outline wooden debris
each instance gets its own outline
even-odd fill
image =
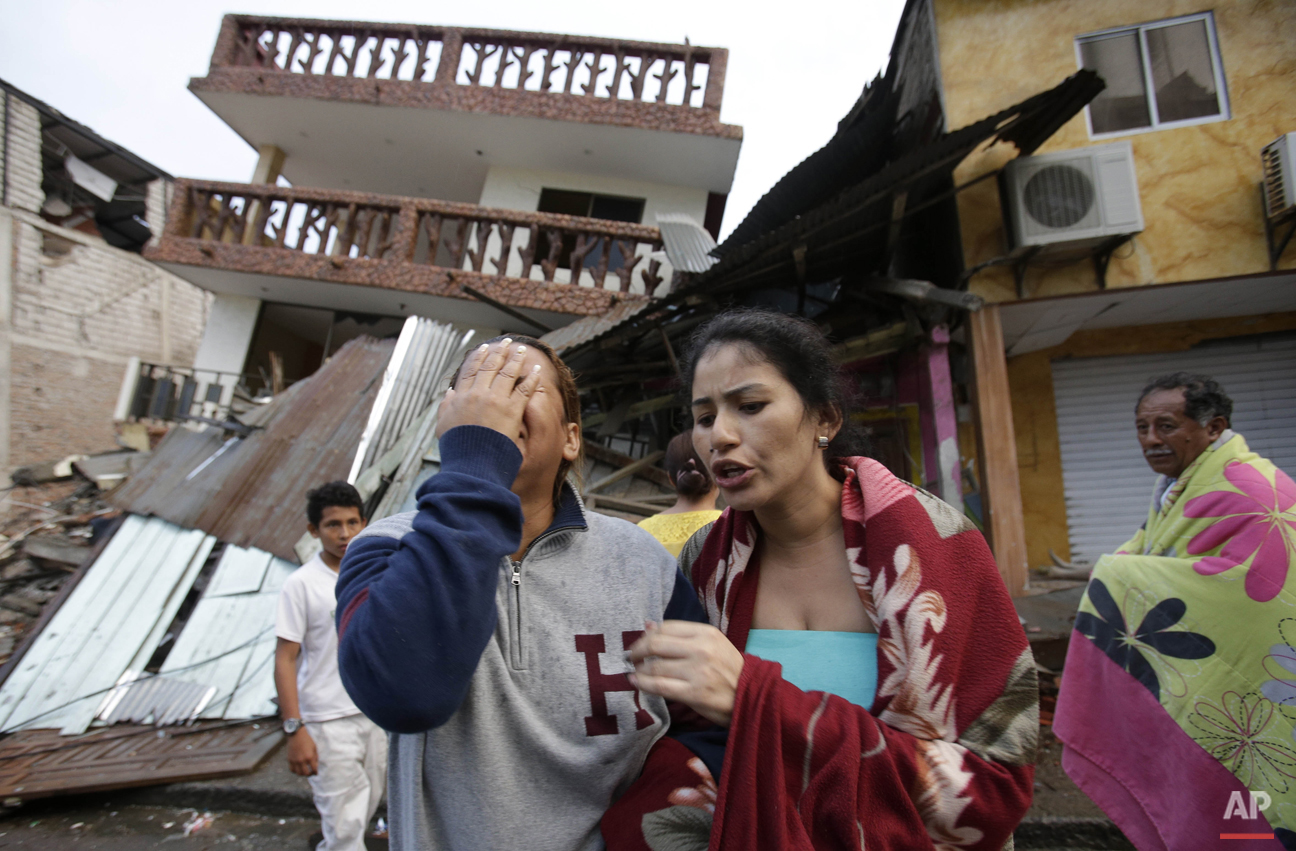
[[[89,547],[60,535],[44,535],[27,538],[23,543],[22,550],[26,556],[73,567],[80,566],[89,551]]]
[[[39,616],[42,611],[42,605],[14,594],[0,596],[0,607],[33,617]]]
[[[594,493],[622,479],[635,474],[641,470],[652,466],[665,456],[665,451],[659,450],[648,455],[587,486],[585,490],[586,494]]]

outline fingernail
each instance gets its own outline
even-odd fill
[[[541,364],[535,364],[532,369],[532,374],[541,372]]]
[[[521,354],[525,354],[528,348],[524,345],[519,345],[517,349],[517,353]]]
[[[638,687],[638,680],[637,676],[633,673],[627,674],[627,678],[631,685]]]
[[[502,342],[504,346],[509,346],[512,342],[512,338],[505,338]]]
[[[478,351],[484,351],[488,350],[489,346],[488,344],[484,343],[478,347]]]

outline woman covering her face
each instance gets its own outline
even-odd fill
[[[389,807],[392,851],[450,848],[460,851],[536,848],[600,851],[599,819],[639,772],[645,756],[670,720],[664,699],[634,692],[622,676],[604,674],[641,632],[645,620],[706,619],[674,561],[648,533],[625,521],[586,511],[567,475],[582,455],[580,404],[573,375],[549,346],[535,339],[516,337],[491,341],[468,355],[437,413],[441,470],[418,487],[418,510],[376,521],[348,545],[336,587],[340,677],[358,709],[390,733]]]
[[[698,329],[684,376],[693,407],[695,447],[717,480],[730,509],[686,543],[679,561],[708,614],[711,625],[666,621],[651,628],[630,650],[639,689],[683,704],[728,732],[726,746],[703,733],[685,733],[656,744],[640,780],[605,816],[602,827],[610,848],[833,849],[1003,848],[1031,801],[1039,703],[1033,657],[982,535],[951,506],[896,477],[861,452],[850,427],[827,341],[808,321],[761,311],[730,311]]]

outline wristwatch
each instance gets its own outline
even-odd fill
[[[302,719],[298,718],[288,718],[283,720],[283,730],[285,734],[290,736],[296,733],[303,725]]]

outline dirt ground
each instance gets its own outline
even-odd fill
[[[185,825],[205,815],[196,811],[157,807],[123,806],[117,809],[111,802],[78,804],[66,802],[36,803],[0,813],[0,849],[30,849],[34,851],[143,851],[147,849],[166,849],[170,851],[204,851],[211,849],[244,851],[307,851],[309,838],[319,830],[318,819],[280,818],[221,812],[211,813],[211,820],[185,836]]]
[[[1062,746],[1049,727],[1042,727],[1039,754],[1037,760],[1033,803],[1026,818],[1059,817],[1106,818],[1105,814],[1070,780],[1061,767]]]

